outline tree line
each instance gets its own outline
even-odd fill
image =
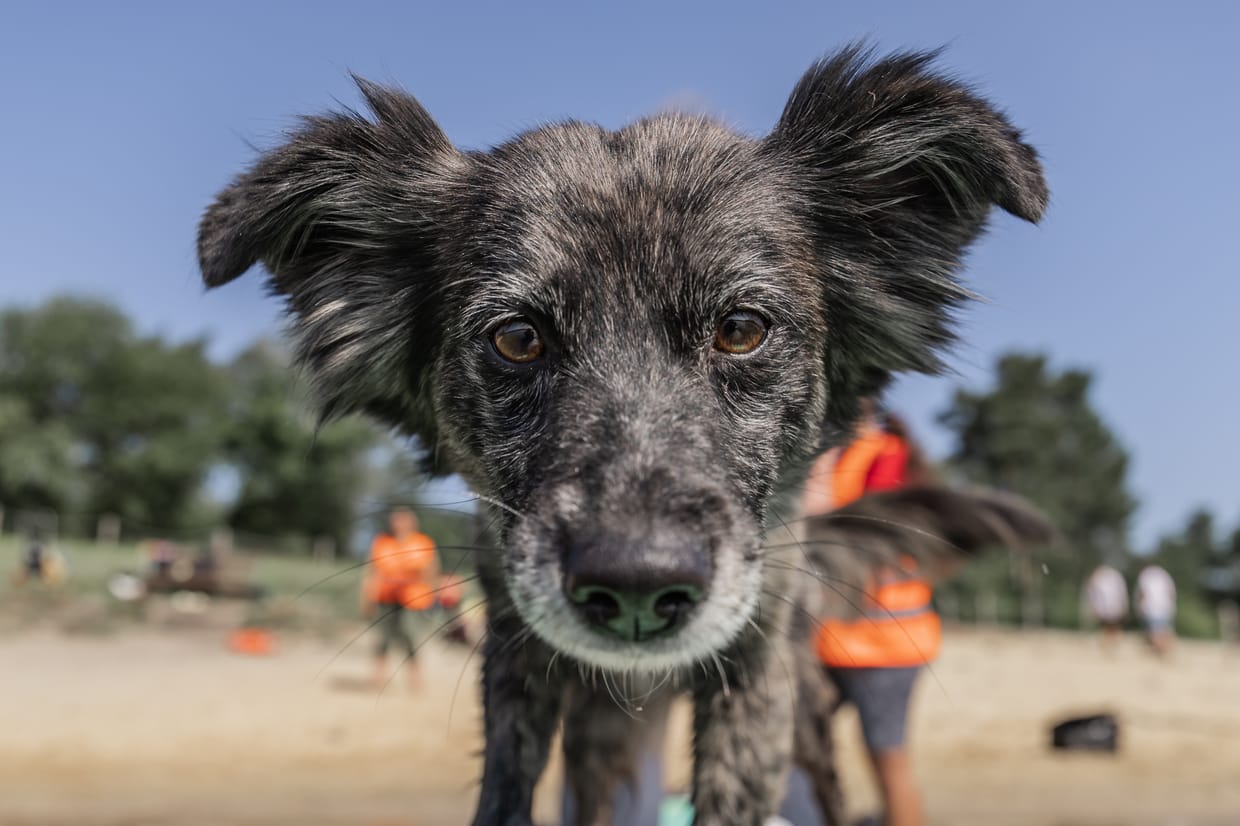
[[[117,519],[126,536],[202,540],[214,526],[226,524],[240,534],[260,535],[270,543],[309,547],[309,540],[327,537],[337,549],[347,550],[366,514],[364,502],[396,499],[416,488],[417,473],[390,436],[357,418],[321,423],[304,399],[304,389],[279,345],[260,340],[224,364],[211,361],[204,338],[180,343],[139,333],[120,309],[98,300],[62,296],[30,309],[12,308],[0,312],[0,501],[13,531],[19,515],[55,513],[58,533],[89,536],[103,518]]]
[[[280,345],[260,340],[223,364],[209,359],[206,339],[178,342],[139,333],[120,309],[98,300],[62,296],[35,307],[0,310],[0,504],[6,513],[55,512],[63,534],[90,534],[104,517],[116,517],[127,537],[202,537],[214,524],[306,549],[311,538],[328,537],[338,549],[347,551],[391,501],[411,502],[421,481],[409,446],[359,418],[321,423],[308,406],[304,389]],[[1012,354],[998,359],[991,388],[957,390],[938,421],[951,435],[953,448],[942,464],[943,476],[956,481],[991,486],[1023,495],[1047,511],[1065,537],[1062,545],[1037,556],[986,558],[971,566],[946,592],[965,603],[982,593],[998,597],[998,619],[1015,618],[1020,600],[1035,593],[1050,625],[1076,625],[1080,583],[1100,561],[1131,570],[1150,555],[1177,578],[1185,623],[1192,632],[1211,633],[1214,617],[1205,580],[1210,570],[1240,563],[1240,528],[1223,533],[1210,513],[1191,514],[1182,531],[1164,537],[1152,548],[1132,548],[1130,532],[1138,504],[1128,485],[1129,453],[1090,403],[1091,373],[1078,369],[1055,370],[1042,354]],[[460,518],[430,510],[426,515],[452,543],[466,544],[469,532]]]
[[[1129,453],[1093,407],[1090,398],[1092,374],[1080,369],[1053,370],[1045,355],[1010,354],[998,359],[992,386],[984,390],[958,389],[938,420],[953,436],[954,448],[944,463],[944,473],[961,481],[991,486],[1024,496],[1046,511],[1063,536],[1061,542],[1036,554],[983,558],[945,589],[957,605],[976,604],[983,593],[991,600],[992,619],[1021,621],[1024,601],[1033,596],[1043,613],[1039,620],[1046,625],[1073,628],[1080,626],[1081,585],[1098,564],[1110,564],[1131,577],[1150,560],[1164,567],[1175,579],[1179,593],[1178,624],[1181,632],[1196,636],[1218,636],[1216,601],[1236,597],[1239,579],[1226,572],[1240,570],[1240,527],[1225,535],[1209,512],[1189,514],[1183,529],[1160,538],[1153,547],[1134,547],[1130,527],[1138,504],[1128,485]]]

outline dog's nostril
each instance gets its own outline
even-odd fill
[[[598,586],[585,586],[569,590],[569,596],[589,622],[595,625],[607,625],[617,620],[623,611],[622,604],[622,599],[619,595],[607,588]]]
[[[655,597],[653,601],[653,611],[655,615],[673,625],[686,615],[701,601],[703,594],[701,590],[691,586],[674,586],[662,590]]]

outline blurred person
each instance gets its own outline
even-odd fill
[[[861,603],[862,616],[855,620],[826,619],[822,624],[815,641],[818,658],[839,690],[843,702],[852,703],[859,713],[862,731],[879,789],[887,826],[922,826],[925,822],[922,800],[913,775],[906,744],[906,720],[912,692],[921,669],[937,657],[941,639],[940,619],[931,606],[932,590],[910,555],[876,571]],[[820,516],[869,494],[931,480],[934,475],[904,421],[894,414],[882,415],[874,399],[864,399],[854,439],[840,451],[828,451],[815,464],[801,504],[805,517]],[[807,785],[794,778],[782,814],[792,823],[820,822]]]
[[[1134,598],[1136,610],[1145,628],[1149,644],[1158,656],[1164,656],[1171,652],[1175,639],[1174,623],[1177,597],[1174,579],[1164,568],[1152,563],[1142,568],[1137,578]]]
[[[166,579],[171,577],[172,568],[178,557],[177,549],[172,543],[166,540],[158,539],[149,543],[148,552],[152,575],[158,579]]]
[[[21,565],[16,578],[16,585],[22,585],[32,580],[39,582],[44,582],[48,563],[48,553],[40,531],[34,528],[29,532],[26,547],[22,554]]]
[[[932,481],[934,475],[919,445],[912,439],[906,421],[892,412],[882,413],[874,399],[862,398],[860,405],[860,417],[851,442],[843,448],[833,448],[821,454],[812,466],[805,484],[801,503],[803,515],[807,517],[822,515],[857,499],[866,494]]]
[[[1085,597],[1088,613],[1101,626],[1103,644],[1108,648],[1114,648],[1121,636],[1124,622],[1129,612],[1128,589],[1123,575],[1114,567],[1103,564],[1095,568],[1087,580],[1085,586]]]
[[[368,573],[364,580],[362,593],[363,611],[368,617],[375,617],[380,636],[375,652],[374,681],[377,688],[387,683],[386,657],[389,649],[395,646],[398,652],[403,651],[409,687],[416,692],[422,688],[423,682],[414,642],[405,627],[404,611],[422,612],[434,606],[438,571],[435,546],[431,538],[420,532],[416,516],[408,509],[400,508],[392,511],[389,518],[391,534],[379,534],[372,542]]]

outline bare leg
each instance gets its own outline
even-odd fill
[[[530,826],[534,787],[545,766],[561,708],[562,683],[548,668],[549,651],[540,642],[515,636],[525,630],[516,620],[505,623],[490,619],[482,674],[485,742],[482,788],[473,826]]]
[[[819,664],[807,647],[798,664],[799,678],[799,692],[794,741],[795,764],[807,773],[824,826],[845,826],[844,801],[836,768],[831,725],[831,720],[839,704],[838,690]]]
[[[907,749],[891,749],[872,754],[871,758],[882,794],[886,816],[885,826],[925,826],[925,817],[922,801],[913,776]]]
[[[408,687],[410,692],[414,694],[420,694],[424,688],[424,683],[419,658],[415,656],[408,659],[405,666]]]
[[[1160,657],[1164,657],[1170,654],[1173,647],[1175,639],[1174,634],[1168,627],[1153,629],[1149,634],[1151,646],[1156,654]]]

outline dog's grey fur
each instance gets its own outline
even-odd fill
[[[900,370],[934,371],[951,336],[951,313],[967,296],[955,273],[994,204],[1030,221],[1040,218],[1048,196],[1036,155],[1001,114],[963,85],[933,70],[931,54],[903,54],[876,60],[854,47],[814,66],[797,85],[776,128],[761,140],[745,137],[708,118],[665,113],[613,132],[576,121],[538,128],[488,152],[458,152],[413,97],[358,80],[374,118],[350,112],[313,118],[220,194],[201,222],[198,251],[205,281],[218,287],[262,261],[275,291],[287,298],[299,362],[309,371],[328,415],[361,410],[420,439],[434,470],[459,472],[500,511],[502,552],[479,560],[489,601],[483,684],[487,746],[477,824],[524,824],[557,722],[597,686],[626,690],[668,679],[692,692],[696,704],[694,798],[699,824],[758,824],[776,808],[791,755],[794,693],[782,670],[806,645],[790,636],[797,614],[788,537],[773,551],[789,498],[812,456],[847,432],[859,398]],[[710,573],[706,598],[668,635],[635,641],[596,633],[571,606],[560,584],[570,557],[588,550],[637,571],[674,559]],[[490,343],[496,326],[519,316],[538,327],[546,352],[529,365],[505,362]],[[719,321],[736,310],[756,313],[768,323],[765,341],[751,353],[733,356],[712,346]]]

